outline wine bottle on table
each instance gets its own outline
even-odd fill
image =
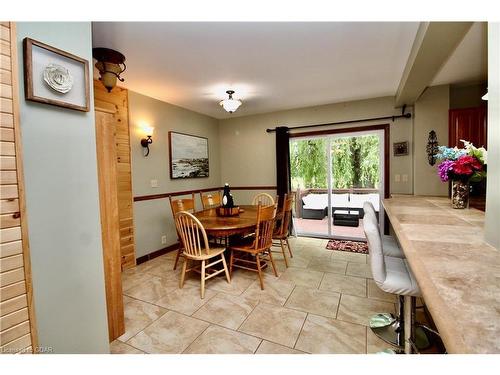
[[[233,208],[234,206],[234,202],[231,194],[230,193],[229,183],[225,183],[223,191],[222,203],[222,207],[227,208]]]

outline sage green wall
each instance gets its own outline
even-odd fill
[[[415,104],[414,129],[414,194],[428,196],[432,195],[437,196],[448,196],[448,184],[441,182],[436,172],[436,165],[432,166],[428,164],[426,148],[429,133],[432,129],[436,132],[438,141],[440,145],[448,145],[448,114],[450,99],[450,92],[449,85],[441,85],[427,88]]]
[[[25,101],[23,84],[22,41],[27,36],[92,61],[91,26],[89,22],[78,23],[60,22],[19,22],[17,26],[17,42],[19,54],[20,111],[27,211],[34,295],[34,302],[40,347],[53,347],[54,353],[109,353],[99,204],[93,96],[90,97],[91,112],[83,112]]]
[[[220,172],[219,139],[218,121],[212,118],[129,90],[129,114],[132,169],[133,196],[151,195],[172,192],[208,188],[220,186],[221,179]],[[139,257],[173,244],[177,242],[177,237],[168,198],[140,201],[134,203],[134,213],[136,252],[136,256]],[[209,144],[209,178],[171,180],[169,173],[169,154],[168,131],[175,131],[208,138]],[[139,140],[145,136],[140,127],[143,122],[154,127],[154,134],[149,156],[145,157]],[[158,180],[158,188],[151,187],[151,180]],[[161,239],[163,235],[167,235],[167,244],[162,244]],[[201,203],[197,195],[197,207],[201,209]]]
[[[489,53],[488,62],[489,69],[488,76],[488,165],[487,191],[486,212],[485,232],[487,241],[500,250],[500,233],[499,229],[500,217],[500,72],[499,68],[500,64],[500,23],[488,23],[488,49]]]
[[[222,182],[227,182],[235,186],[276,185],[275,148],[275,133],[267,133],[266,129],[281,125],[290,127],[307,124],[319,124],[339,121],[400,114],[402,110],[394,108],[394,97],[382,97],[372,99],[355,101],[303,108],[221,120],[219,124],[221,151],[221,170]],[[412,185],[413,167],[411,154],[412,144],[412,119],[398,119],[391,126],[391,192],[396,193],[412,194]],[[392,156],[392,142],[409,141],[410,145],[410,155],[397,157]],[[256,191],[235,191],[234,196],[241,203],[249,203]],[[394,179],[394,174],[407,175],[409,181],[396,183]],[[379,121],[375,122],[342,127],[347,129],[358,126],[387,123],[391,121]]]

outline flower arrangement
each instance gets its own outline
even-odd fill
[[[471,143],[465,140],[461,140],[464,144],[464,148],[460,149],[456,147],[452,148],[441,146],[437,147],[439,151],[436,155],[437,159],[441,161],[437,168],[440,179],[444,182],[451,180],[459,180],[463,182],[476,182],[480,181],[486,177],[487,152],[485,147],[477,148]]]

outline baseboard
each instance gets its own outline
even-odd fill
[[[136,264],[138,265],[145,262],[153,259],[162,255],[169,253],[169,252],[177,250],[179,246],[179,243],[174,243],[174,244],[145,255],[137,258],[136,260]]]

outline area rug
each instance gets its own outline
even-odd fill
[[[353,241],[343,240],[337,240],[333,239],[328,242],[325,249],[351,252],[355,253],[368,254],[368,246],[366,242]]]

